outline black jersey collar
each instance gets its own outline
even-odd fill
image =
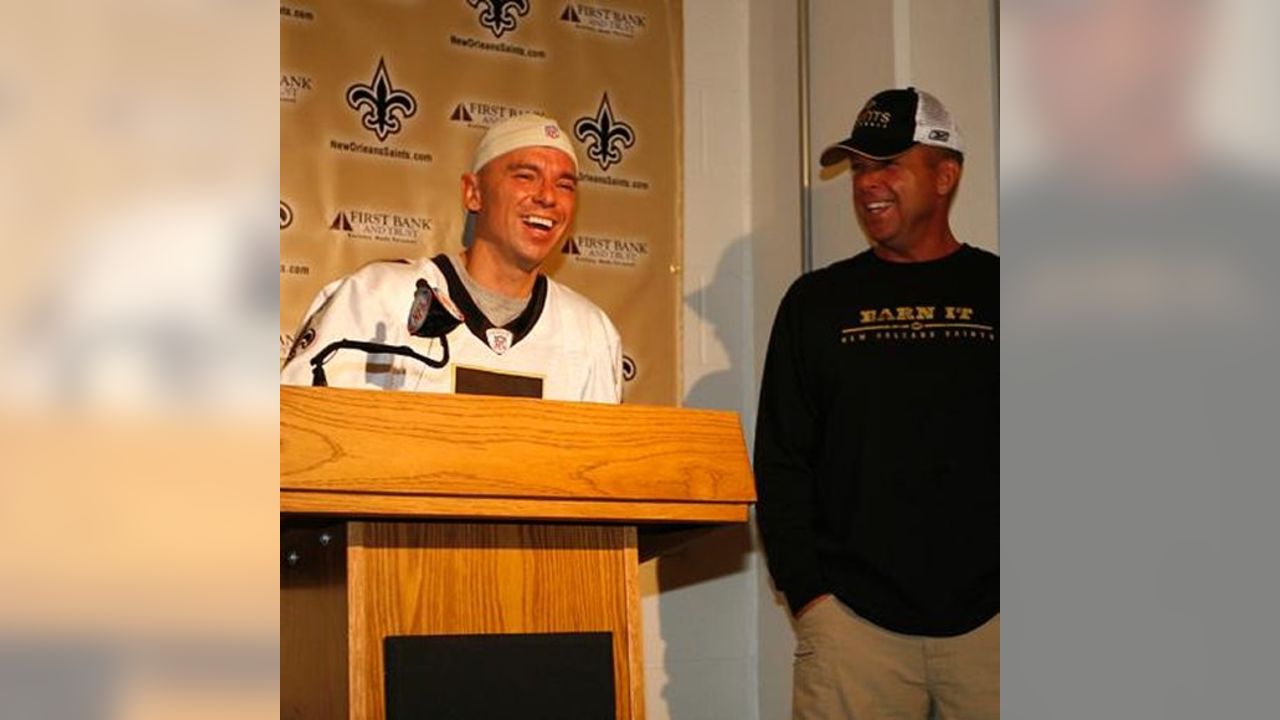
[[[486,345],[490,344],[487,330],[499,328],[512,333],[511,346],[519,343],[533,328],[540,318],[545,305],[548,284],[546,276],[539,274],[536,279],[530,299],[524,310],[515,318],[504,326],[496,326],[485,316],[467,290],[448,256],[442,253],[431,259],[444,276],[447,284],[449,297],[462,312],[465,317],[464,321],[471,333]]]

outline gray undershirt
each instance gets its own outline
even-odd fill
[[[464,260],[457,256],[447,256],[467,291],[482,312],[494,326],[504,326],[520,315],[528,305],[530,297],[520,298],[511,298],[488,290],[478,284],[467,272]]]

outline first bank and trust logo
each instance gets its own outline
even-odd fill
[[[650,253],[648,241],[580,234],[568,237],[562,246],[561,253],[578,263],[625,268],[633,268],[646,261]]]
[[[580,30],[585,30],[600,34],[632,39],[647,27],[647,15],[633,11],[582,3],[570,3],[565,5],[559,16],[560,21],[571,25]]]
[[[376,210],[354,209],[339,209],[329,226],[330,230],[344,233],[349,239],[408,244],[416,244],[421,236],[431,233],[433,229],[433,219],[422,216],[414,216]]]
[[[313,81],[311,77],[299,74],[282,74],[280,82],[280,100],[283,102],[296,103],[300,98],[303,93],[313,90]]]
[[[595,116],[585,116],[577,119],[573,127],[574,138],[587,145],[587,156],[597,164],[602,171],[607,171],[610,166],[621,162],[624,150],[632,147],[636,141],[635,132],[630,125],[615,118],[606,92],[602,96],[601,102]]]
[[[457,104],[449,116],[450,121],[464,124],[470,127],[486,129],[507,119],[527,114],[546,114],[544,110],[530,107],[519,107],[484,101],[464,101]]]
[[[416,112],[416,101],[412,94],[404,90],[393,88],[384,60],[381,56],[370,84],[354,84],[347,89],[346,102],[350,108],[362,113],[361,119],[363,127],[375,133],[380,141],[385,141],[389,135],[398,133],[402,126],[402,120],[413,116]]]
[[[507,32],[515,30],[519,22],[519,18],[528,14],[530,7],[530,0],[465,0],[471,8],[481,10],[478,19],[481,25],[489,30],[498,39]]]

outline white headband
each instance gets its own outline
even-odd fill
[[[572,159],[576,172],[578,165],[575,150],[568,137],[553,119],[534,114],[525,114],[505,120],[491,127],[480,140],[473,158],[472,172],[477,172],[492,159],[513,150],[529,147],[551,147],[561,150]]]

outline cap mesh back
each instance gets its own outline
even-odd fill
[[[962,151],[963,143],[959,129],[950,113],[936,97],[924,91],[917,91],[919,98],[917,110],[917,138],[922,140],[930,133],[920,131],[924,129],[936,129],[946,131],[947,136],[944,141],[932,143]]]
[[[919,106],[918,110],[919,120],[924,124],[934,127],[948,129],[952,128],[952,118],[940,101],[929,93],[919,92]]]

